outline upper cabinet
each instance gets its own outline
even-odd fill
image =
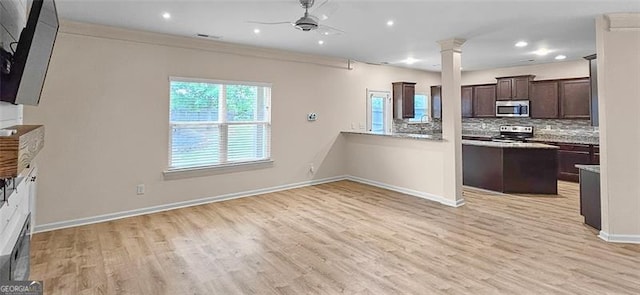
[[[468,118],[473,117],[473,87],[471,86],[463,86],[461,89],[461,109],[462,117],[464,118]]]
[[[495,107],[496,97],[496,90],[497,88],[495,84],[489,85],[480,85],[474,86],[473,96],[474,110],[474,117],[495,117],[496,111]]]
[[[472,86],[463,86],[461,89],[461,113],[463,118],[469,118],[474,116],[474,97],[473,99],[474,87]],[[437,119],[442,119],[442,102],[441,95],[442,91],[441,86],[431,86],[431,114],[432,118]]]
[[[559,83],[560,107],[560,119],[590,119],[590,82],[588,78],[580,78],[582,79],[561,80]]]
[[[415,114],[414,104],[415,88],[416,83],[406,82],[394,82],[393,85],[393,113],[394,119],[414,118]]]
[[[442,118],[441,97],[441,86],[431,86],[431,115],[433,119],[440,119]]]
[[[536,81],[531,83],[530,108],[530,114],[531,118],[558,118],[559,114],[559,81]]]
[[[523,75],[525,76],[503,77],[497,77],[497,100],[525,100],[529,99],[529,91],[530,83],[535,76],[533,75]]]

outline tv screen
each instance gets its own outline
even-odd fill
[[[9,60],[9,72],[6,74],[2,74],[2,81],[0,81],[0,100],[16,104],[38,105],[54,44],[57,34],[59,25],[56,7],[53,0],[33,0],[26,26],[21,32],[15,53]]]

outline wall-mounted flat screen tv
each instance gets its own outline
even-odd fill
[[[15,53],[2,55],[9,55],[3,63],[8,63],[8,73],[2,73],[0,84],[0,100],[14,104],[38,105],[58,30],[59,24],[56,7],[53,0],[33,0],[26,26],[22,31],[19,38]]]

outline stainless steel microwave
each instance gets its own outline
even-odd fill
[[[529,117],[530,111],[529,100],[514,100],[510,101],[496,101],[496,117]]]

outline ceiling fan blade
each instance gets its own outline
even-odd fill
[[[326,25],[319,25],[317,31],[319,34],[324,35],[336,35],[345,34],[346,32],[337,28]]]
[[[326,4],[328,4],[326,3],[330,1],[328,0],[323,1],[320,5],[319,5],[314,8],[314,10],[317,10],[321,8]]]
[[[320,16],[320,19],[325,20],[329,18],[333,13],[335,13],[338,8],[338,3],[332,2],[328,1],[330,0],[326,0],[323,2],[311,11],[314,15],[316,15]]]
[[[251,21],[247,21],[247,23],[261,24],[266,25],[270,25],[287,24],[293,24],[293,23],[289,21],[277,22],[267,22]]]

